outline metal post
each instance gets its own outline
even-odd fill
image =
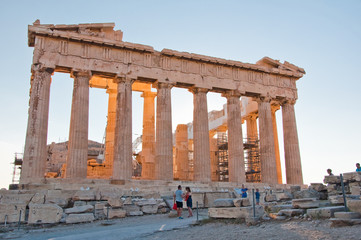
[[[7,223],[7,217],[9,216],[5,215],[4,226],[5,228]]]
[[[19,217],[18,226],[18,230],[20,230],[20,226],[21,220],[22,210],[20,210]]]
[[[198,200],[196,203],[196,209],[197,223],[199,219],[198,210]]]
[[[341,183],[343,198],[344,202],[345,212],[346,212],[348,211],[346,199],[345,192],[344,184],[343,180],[343,176],[341,173],[340,176]]]
[[[254,189],[252,189],[253,205],[252,203],[253,207],[253,216],[255,219],[255,200]]]

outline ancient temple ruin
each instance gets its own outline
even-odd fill
[[[171,89],[176,87],[188,89],[194,96],[192,134],[192,156],[193,166],[192,175],[183,179],[207,183],[220,180],[212,177],[212,169],[210,136],[212,131],[208,121],[207,92],[217,92],[227,99],[227,152],[228,181],[234,183],[246,182],[245,150],[243,140],[240,97],[257,102],[257,110],[243,118],[247,125],[247,138],[253,136],[259,143],[260,182],[272,184],[280,183],[280,168],[275,113],[276,109],[282,109],[286,178],[288,184],[303,184],[301,163],[294,107],[297,97],[296,81],[305,74],[305,70],[287,62],[282,63],[267,57],[262,58],[256,64],[252,64],[166,49],[158,51],[149,46],[122,41],[123,31],[113,29],[114,23],[63,25],[41,24],[37,21],[27,29],[29,47],[34,47],[30,95],[29,114],[23,163],[20,184],[40,183],[44,180],[47,156],[47,138],[51,76],[55,72],[68,73],[74,80],[69,139],[63,177],[75,183],[91,177],[87,171],[88,159],[88,133],[89,87],[105,89],[109,97],[104,159],[104,166],[99,178],[108,179],[113,183],[132,179],[132,91],[140,91],[144,99],[142,147],[142,179],[171,181],[175,178],[181,180],[174,169],[183,167],[173,162],[173,138],[171,112]],[[185,157],[189,154],[185,141],[186,136],[177,133],[176,142],[180,144],[177,151]],[[177,131],[184,132],[185,128],[181,126]],[[152,87],[156,88],[157,92],[151,91]]]

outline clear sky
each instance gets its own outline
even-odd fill
[[[7,187],[11,180],[14,153],[23,151],[25,140],[27,121],[32,53],[33,49],[27,46],[27,26],[39,18],[42,24],[69,24],[115,22],[116,28],[124,32],[123,40],[152,46],[157,50],[167,48],[252,63],[266,56],[283,61],[288,61],[306,70],[306,75],[297,82],[299,98],[295,106],[301,154],[303,174],[305,183],[322,182],[327,168],[332,168],[335,174],[354,171],[356,162],[361,162],[360,152],[361,120],[360,103],[361,77],[360,73],[361,39],[361,1],[316,1],[312,0],[292,1],[280,1],[200,0],[168,1],[164,0],[122,1],[80,1],[53,1],[49,0],[25,1],[1,1],[0,16],[0,71],[0,187]],[[48,142],[68,140],[72,89],[72,80],[69,75],[56,73],[53,78],[51,89]],[[103,89],[90,89],[90,102],[89,139],[101,142],[104,134],[107,110],[107,95]],[[173,129],[178,124],[192,121],[193,104],[192,94],[183,89],[172,89]],[[133,93],[133,135],[141,134],[142,118],[142,100],[139,93]],[[208,94],[208,110],[221,109],[226,100],[218,94]],[[281,111],[277,113],[281,155],[283,155]]]

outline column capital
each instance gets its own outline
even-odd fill
[[[208,93],[209,89],[205,88],[196,87],[192,87],[188,89],[191,93],[195,94],[200,93]]]
[[[150,97],[154,98],[158,95],[156,94],[158,93],[149,91],[144,91],[141,95],[141,97],[145,98],[146,97]]]
[[[222,97],[226,97],[227,99],[231,97],[235,97],[240,98],[242,94],[237,90],[228,90],[230,91],[226,91],[221,94]]]
[[[121,83],[128,83],[132,84],[135,80],[136,79],[133,79],[127,76],[121,76],[117,75],[113,80],[113,82],[118,84]]]
[[[31,69],[32,73],[37,72],[45,72],[45,71],[49,73],[49,74],[53,74],[55,69],[51,67],[44,66],[43,64],[32,64]]]
[[[258,97],[253,97],[252,100],[258,102],[256,103],[266,102],[270,103],[272,99],[270,96],[260,96]]]
[[[280,109],[280,105],[276,103],[271,103],[271,109],[272,113],[274,113],[278,110]]]
[[[111,94],[116,94],[117,93],[117,89],[108,88],[106,91],[106,93]]]
[[[296,101],[296,99],[286,98],[285,98],[281,100],[280,103],[282,106],[287,105],[285,104],[295,105]]]
[[[173,83],[163,82],[156,81],[153,85],[156,89],[165,88],[171,89],[174,85]]]
[[[76,69],[72,69],[71,73],[71,77],[73,78],[84,77],[88,77],[90,79],[92,76],[92,72],[89,70]]]
[[[258,112],[251,112],[253,113],[249,113],[245,118],[245,120],[257,120],[258,116]]]

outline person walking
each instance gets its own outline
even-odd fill
[[[259,205],[260,201],[260,195],[259,190],[260,189],[256,188],[255,196],[256,200],[256,205]]]
[[[181,185],[179,185],[177,190],[176,191],[173,196],[174,198],[174,203],[176,203],[177,207],[177,215],[179,219],[183,219],[182,215],[183,203],[184,193],[183,193]]]
[[[187,206],[189,215],[188,216],[188,217],[192,217],[193,216],[192,207],[192,196],[191,192],[190,187],[186,187],[185,201],[186,201]]]

